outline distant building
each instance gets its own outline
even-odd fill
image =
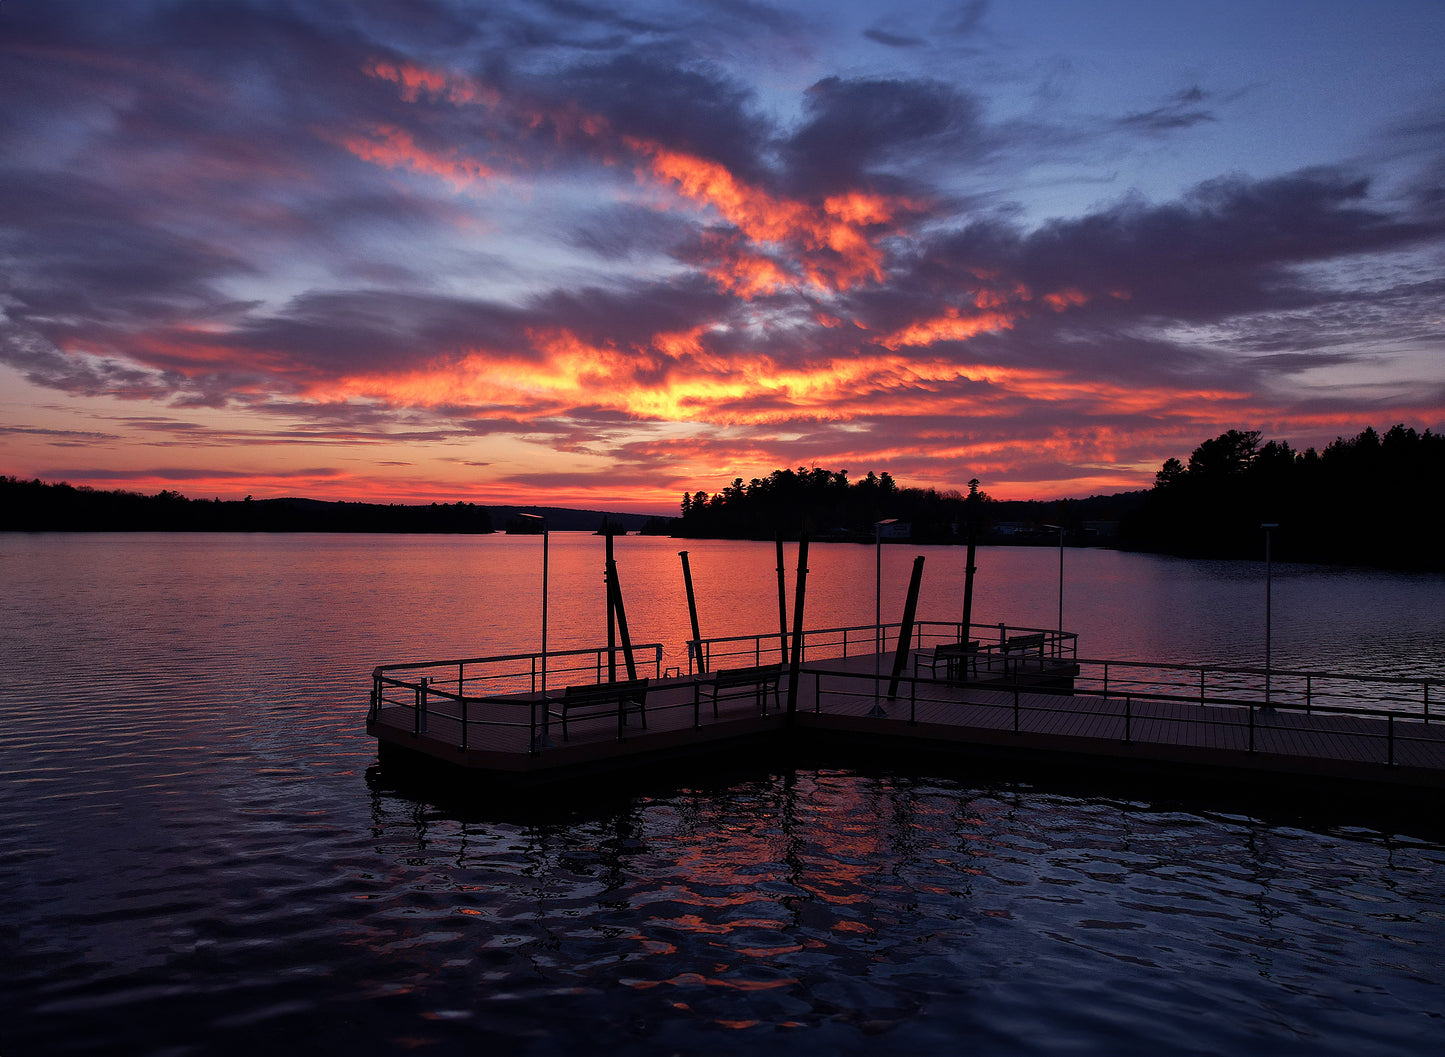
[[[878,531],[879,538],[885,540],[909,540],[911,536],[911,522],[895,521],[893,523],[879,526]]]

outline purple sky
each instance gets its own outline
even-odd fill
[[[298,494],[391,501],[532,501],[675,513],[679,494],[795,466],[889,472],[903,484],[961,489],[975,476],[998,498],[1073,496],[1147,486],[1160,463],[1231,427],[1314,446],[1370,425],[1445,429],[1445,4],[1409,3],[662,3],[227,0],[193,3],[4,0],[0,23],[0,473],[81,484],[224,497]]]

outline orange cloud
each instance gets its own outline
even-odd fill
[[[858,191],[825,199],[820,206],[775,195],[737,179],[723,164],[645,140],[629,137],[626,144],[648,159],[649,167],[641,173],[671,183],[683,197],[714,209],[752,242],[780,246],[796,246],[803,250],[802,272],[811,284],[823,290],[842,291],[866,282],[883,280],[883,254],[868,230],[893,223],[899,214],[917,206],[903,199]]]
[[[496,107],[502,104],[502,93],[494,87],[468,77],[428,69],[409,63],[394,63],[382,60],[374,60],[364,65],[363,70],[366,75],[398,84],[402,98],[409,102],[417,102],[425,95],[435,98],[442,98],[457,104],[469,104]]]
[[[965,340],[986,331],[1011,329],[1014,324],[1015,316],[996,311],[988,311],[966,316],[956,307],[950,307],[940,316],[917,322],[878,340],[881,345],[891,350],[896,350],[904,346],[922,347],[941,341],[956,341]]]
[[[356,135],[341,137],[337,141],[358,158],[387,168],[408,169],[421,174],[438,177],[459,190],[496,175],[493,169],[474,159],[462,157],[455,151],[444,153],[430,151],[418,145],[408,131],[393,126],[375,126],[368,136]]]
[[[464,76],[378,60],[365,66],[367,75],[396,84],[403,99],[414,103],[425,98],[485,107],[529,129],[552,128],[558,138],[580,136],[590,140],[604,163],[617,164],[624,150],[645,160],[636,170],[641,178],[658,181],[695,203],[716,211],[752,244],[707,272],[720,287],[747,300],[803,281],[823,291],[837,292],[884,279],[884,254],[878,243],[879,229],[888,230],[904,214],[919,209],[918,204],[902,198],[857,190],[829,197],[817,204],[775,195],[738,178],[721,163],[635,136],[616,139],[607,118],[585,111],[575,103],[544,105],[506,96],[495,87]],[[401,130],[382,127],[368,138],[348,137],[343,143],[357,156],[382,165],[436,175],[459,187],[494,174],[487,167],[453,153],[426,152]],[[779,249],[801,253],[796,275],[772,255]]]

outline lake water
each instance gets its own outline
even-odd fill
[[[0,689],[0,1054],[509,1053],[1160,1053],[1435,1054],[1445,1030],[1445,842],[1427,827],[1348,825],[1202,797],[1184,802],[1106,795],[1043,780],[813,765],[742,772],[592,797],[570,808],[513,795],[488,803],[437,804],[374,780],[375,745],[362,730],[371,667],[377,663],[535,649],[539,637],[540,539],[516,537],[17,535],[0,537]],[[1263,660],[1263,566],[1067,550],[1063,615],[1084,656],[1257,664]],[[1273,654],[1278,665],[1445,677],[1445,578],[1274,565]],[[630,538],[616,541],[620,576],[634,641],[666,644],[665,664],[686,664],[687,613],[676,550],[689,549],[704,637],[765,631],[777,623],[773,545]],[[975,620],[1050,627],[1058,620],[1058,550],[980,549]],[[551,538],[550,645],[592,646],[605,639],[601,539],[558,533]],[[815,544],[810,555],[808,626],[872,623],[875,549]],[[897,621],[914,554],[926,554],[921,617],[955,621],[961,608],[962,548],[883,548],[883,619]]]

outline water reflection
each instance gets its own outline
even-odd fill
[[[662,783],[550,805],[516,793],[466,805],[365,782],[376,748],[362,728],[370,667],[382,661],[534,648],[539,541],[527,538],[8,536],[0,540],[8,619],[0,624],[0,877],[5,984],[0,990],[0,1049],[7,1053],[421,1053],[900,1052],[1139,1052],[1434,1053],[1442,998],[1442,847],[1435,830],[1355,828],[1224,800],[1169,804],[1113,790],[1019,786],[1014,775],[803,766]],[[1256,568],[1091,552],[1070,555],[1065,617],[1093,653],[1245,661]],[[1276,568],[1276,651],[1282,663],[1421,666],[1442,677],[1440,579]],[[689,542],[706,636],[774,627],[776,594],[771,544]],[[687,622],[675,541],[628,538],[617,543],[634,640],[660,639],[680,654]],[[1056,603],[1056,551],[1001,548],[980,553],[979,619],[1051,625]],[[604,635],[600,539],[553,537],[554,628],[559,648]],[[872,548],[814,547],[808,610],[821,623],[871,622]],[[929,549],[922,613],[955,612],[963,551]],[[901,605],[913,548],[884,548],[884,597]]]
[[[977,1039],[985,1053],[1118,1045],[1121,1051],[1198,1046],[1196,1015],[1207,1025],[1212,1049],[1238,1053],[1273,1042],[1311,1040],[1312,1052],[1348,1052],[1354,1044],[1412,1053],[1426,1025],[1391,1019],[1400,1003],[1438,1012],[1445,995],[1431,973],[1445,912],[1437,883],[1445,853],[1439,844],[1358,831],[1336,834],[1140,804],[846,771],[798,770],[626,801],[611,808],[499,821],[449,819],[381,790],[372,800],[378,848],[417,888],[447,895],[452,913],[446,932],[426,932],[427,945],[445,944],[448,963],[497,958],[488,980],[507,983],[509,1000],[544,1003],[567,995],[596,1029],[660,1040],[707,1028],[765,1045],[780,1032],[826,1038],[846,1048],[876,1037],[891,1053],[947,1037]],[[558,1024],[557,1048],[566,1049],[570,1028]],[[616,1007],[608,1000],[619,988],[631,997]]]

